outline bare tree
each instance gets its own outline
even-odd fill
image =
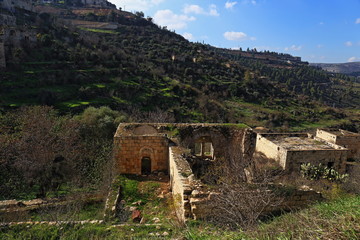
[[[157,123],[171,123],[175,122],[175,119],[173,114],[167,111],[165,111],[157,107],[156,109],[152,111],[144,112],[138,109],[139,108],[134,108],[130,109],[130,115],[133,120],[134,121],[138,122]]]
[[[241,151],[233,147],[229,147],[229,152],[227,158],[218,158],[207,174],[211,176],[213,181],[212,187],[213,191],[209,198],[208,203],[210,211],[208,219],[210,221],[231,228],[238,228],[236,227],[248,228],[255,225],[260,217],[267,213],[272,209],[280,205],[283,199],[271,190],[272,175],[265,172],[260,173],[253,179],[255,183],[250,183],[246,182],[246,178],[243,167],[247,167],[248,162],[242,159]]]

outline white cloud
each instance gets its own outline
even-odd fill
[[[298,46],[294,45],[290,46],[292,47],[285,47],[285,51],[299,51],[303,48],[302,47],[301,45]]]
[[[346,43],[345,41],[345,45],[349,47],[353,46],[353,43],[351,41],[347,41]]]
[[[209,7],[209,15],[214,16],[218,16],[221,15],[217,12],[217,8],[215,4],[211,4]]]
[[[254,41],[257,39],[254,37],[248,37],[247,34],[246,34],[242,32],[236,32],[232,31],[230,32],[226,32],[223,34],[224,38],[230,41],[236,41],[249,40]]]
[[[189,40],[189,41],[193,39],[193,34],[186,32],[181,35],[186,39]]]
[[[257,1],[255,0],[244,0],[240,3],[247,5],[245,4],[249,4],[256,5],[257,3]]]
[[[208,11],[204,10],[203,8],[198,5],[190,5],[186,4],[183,10],[183,12],[186,14],[195,13],[193,14],[206,15],[215,16],[219,16],[219,13],[217,12],[217,8],[215,4],[211,4],[209,7]]]
[[[360,18],[357,18],[355,22],[355,24],[360,24]]]
[[[112,2],[119,8],[120,6],[123,10],[130,11],[145,11],[151,8],[152,7],[156,6],[165,1],[166,0],[113,0]]]
[[[237,4],[236,0],[235,2],[231,2],[227,1],[225,4],[225,8],[227,9],[231,9]]]
[[[202,8],[198,5],[185,5],[184,10],[183,10],[185,14],[193,13],[198,14],[204,14],[205,12],[203,8]]]
[[[182,15],[178,15],[172,12],[172,11],[168,9],[166,10],[160,10],[155,13],[154,17],[154,21],[155,23],[160,25],[161,26],[165,26],[169,29],[175,30],[180,29],[186,28],[188,22],[194,21],[197,19],[196,18],[192,16]]]
[[[348,60],[348,62],[355,62],[360,60],[360,58],[356,57],[350,57]]]
[[[325,46],[321,44],[319,44],[318,43],[317,48],[323,48]]]

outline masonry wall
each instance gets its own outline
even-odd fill
[[[285,197],[280,197],[273,200],[274,205],[270,204],[266,209],[265,208],[261,214],[262,216],[272,214],[279,211],[283,211],[298,210],[306,207],[313,203],[318,202],[324,200],[321,194],[311,190],[309,191],[298,190],[294,190],[291,194]],[[212,200],[214,196],[221,193],[200,192],[195,190],[192,193],[190,197],[190,204],[192,212],[193,218],[196,220],[202,219],[205,220],[213,214],[226,214],[216,209],[212,210],[215,212],[210,211],[213,206]]]
[[[286,161],[288,162],[286,170],[293,171],[299,171],[301,163],[310,163],[314,165],[317,165],[321,163],[326,165],[327,163],[332,162],[335,169],[341,173],[345,172],[346,168],[347,150],[343,149],[342,150],[338,149],[332,149],[328,150],[309,150],[287,151],[287,157]]]
[[[356,160],[360,160],[360,136],[338,136],[336,139],[336,144],[347,148],[349,150],[348,154],[348,158],[351,158]]]
[[[347,136],[337,136],[333,133],[322,130],[317,130],[316,137],[320,138],[328,142],[342,146],[348,149],[349,150],[347,158],[351,158],[356,160],[360,160],[360,136],[353,135]]]
[[[160,136],[121,136],[115,138],[114,149],[115,147],[115,159],[117,167],[118,172],[122,174],[141,174],[141,160],[145,157],[151,158],[151,171],[168,171],[168,141],[166,137]]]
[[[192,191],[192,188],[190,183],[191,181],[189,178],[192,172],[190,167],[187,161],[180,156],[177,152],[178,148],[176,147],[169,147],[169,165],[170,181],[172,192],[175,209],[176,214],[180,222],[185,222],[187,218],[191,217],[190,208],[189,197]]]
[[[336,142],[336,135],[330,133],[326,131],[320,130],[318,129],[316,133],[316,137],[318,137],[328,142],[335,144]]]
[[[264,137],[258,134],[257,138],[256,147],[256,151],[259,152],[263,153],[267,158],[272,159],[273,159],[280,164],[280,166],[284,169],[286,169],[286,156],[287,154],[286,150],[281,147],[280,147],[271,141]]]

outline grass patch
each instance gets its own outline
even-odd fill
[[[273,222],[261,225],[258,231],[250,232],[249,236],[256,239],[360,239],[360,196],[347,196],[332,202],[324,202],[302,211],[285,215],[275,219]]]
[[[90,32],[100,33],[113,34],[119,34],[119,33],[113,30],[100,29],[94,28],[86,28],[80,27],[79,29]]]
[[[200,221],[190,220],[186,226],[182,227],[171,221],[163,221],[160,226],[129,225],[125,226],[112,226],[104,224],[65,225],[57,226],[38,225],[30,226],[16,226],[0,228],[0,239],[107,239],[197,239],[226,239],[265,239],[269,240],[276,239],[352,239],[360,239],[360,196],[347,196],[331,202],[327,202],[321,203],[302,211],[287,214],[276,218],[270,222],[261,224],[260,226],[245,231],[241,230],[232,231]],[[135,185],[139,188],[139,181],[133,180],[138,182],[128,181],[129,188],[133,190]],[[150,184],[146,190],[152,190],[157,186]],[[153,210],[158,212],[163,210],[160,208]],[[169,215],[171,212],[165,212]]]

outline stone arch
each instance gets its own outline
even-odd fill
[[[148,174],[152,172],[154,167],[154,152],[153,148],[152,148],[148,146],[145,146],[140,149],[138,159],[139,162],[141,167],[141,174]]]
[[[204,137],[210,139],[211,139],[212,144],[213,148],[213,156],[223,156],[225,155],[225,151],[227,148],[231,139],[227,137],[221,132],[217,129],[215,129],[208,127],[202,127],[189,132],[185,137],[181,139],[181,145],[186,148],[191,149],[195,149],[195,142],[199,139],[203,138]]]
[[[157,129],[149,125],[142,125],[137,127],[133,130],[133,134],[136,135],[151,135],[158,134],[158,133]]]

